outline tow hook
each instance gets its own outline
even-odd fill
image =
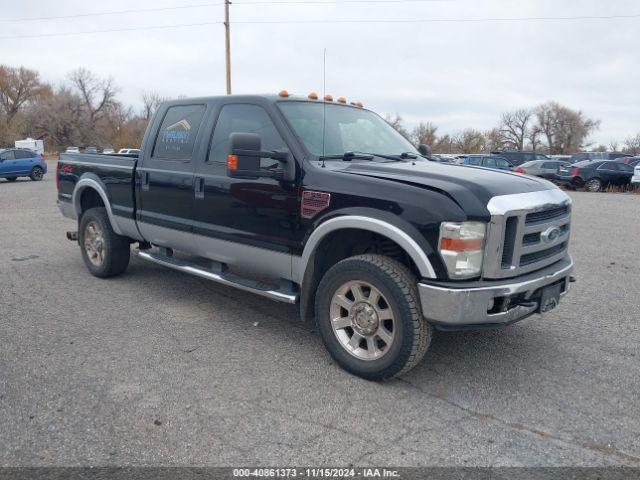
[[[78,239],[78,232],[76,231],[67,231],[66,234],[67,239],[71,241],[77,241]]]

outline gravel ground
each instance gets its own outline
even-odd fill
[[[574,193],[573,251],[578,281],[560,306],[546,317],[537,316],[501,331],[437,333],[423,362],[402,379],[373,384],[345,373],[330,360],[312,326],[297,321],[296,309],[134,259],[126,275],[103,281],[88,275],[76,244],[65,240],[65,231],[75,229],[74,223],[60,216],[55,203],[55,179],[50,172],[43,182],[0,183],[0,466],[43,465],[241,465],[548,466],[640,466],[640,332],[639,281],[640,195]]]

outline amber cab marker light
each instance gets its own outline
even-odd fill
[[[478,250],[482,249],[483,240],[479,239],[468,239],[446,238],[442,238],[441,243],[441,249],[444,250],[459,252]]]
[[[309,99],[314,100],[318,100],[318,94],[315,92],[311,92],[308,96]]]
[[[324,97],[324,100],[330,102],[334,101],[333,100],[333,99],[332,95],[328,94],[327,93]]]
[[[355,103],[356,106],[360,108],[363,108],[363,103],[360,101],[359,101]]]
[[[282,90],[279,92],[279,96],[282,97],[286,98],[289,97],[289,94],[287,90]]]
[[[344,104],[346,104],[346,99],[343,97],[339,97],[337,100],[337,102]]]
[[[232,154],[227,156],[227,168],[230,170],[237,170],[238,166],[238,156]]]

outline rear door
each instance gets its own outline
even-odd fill
[[[159,125],[154,121],[155,134],[152,139],[148,139],[136,173],[137,193],[137,219],[140,232],[146,240],[159,245],[189,252],[193,251],[193,211],[195,158],[203,154],[201,150],[207,142],[201,140],[201,125],[205,116],[207,107],[203,102],[192,104],[170,105],[165,110]]]
[[[602,163],[597,169],[597,176],[602,179],[605,183],[613,185],[621,185],[624,181],[624,176],[619,168],[619,164],[611,161],[607,161]]]
[[[558,169],[559,162],[551,161],[543,161],[540,166],[539,176],[546,178],[554,178]]]
[[[239,179],[227,176],[226,162],[229,148],[229,136],[233,133],[255,133],[261,135],[261,151],[289,151],[283,135],[267,108],[257,104],[241,103],[230,99],[221,102],[217,108],[215,125],[211,136],[208,154],[196,165],[195,224],[197,253],[201,256],[236,265],[250,267],[253,272],[266,274],[276,277],[289,278],[291,271],[291,250],[296,243],[294,239],[299,209],[295,183],[276,180],[271,178]],[[279,166],[277,161],[264,157],[261,161],[262,168],[275,168]]]

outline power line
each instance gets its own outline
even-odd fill
[[[178,6],[133,9],[90,13],[84,13],[58,16],[38,17],[31,17],[8,19],[0,19],[0,23],[12,23],[36,21],[42,21],[68,19],[125,14],[130,14],[152,12],[167,11],[184,9],[210,7],[224,5],[224,1],[211,2]],[[247,1],[234,2],[233,6],[280,5],[288,5],[309,4],[320,5],[324,4],[328,5],[345,4],[373,4],[378,3],[382,4],[399,3],[434,3],[451,2],[457,0],[276,0],[254,1]]]
[[[452,23],[480,23],[503,22],[556,21],[608,20],[640,18],[640,14],[631,14],[629,15],[588,16],[540,17],[482,18],[454,18],[432,19],[358,19],[350,20],[346,19],[288,20],[240,20],[233,23],[238,24],[387,24]],[[39,34],[0,36],[0,40],[29,38],[57,37],[116,32],[137,31],[155,30],[213,25],[224,25],[223,21],[212,21],[195,23],[160,25],[156,26],[123,28],[83,31],[75,31]]]

